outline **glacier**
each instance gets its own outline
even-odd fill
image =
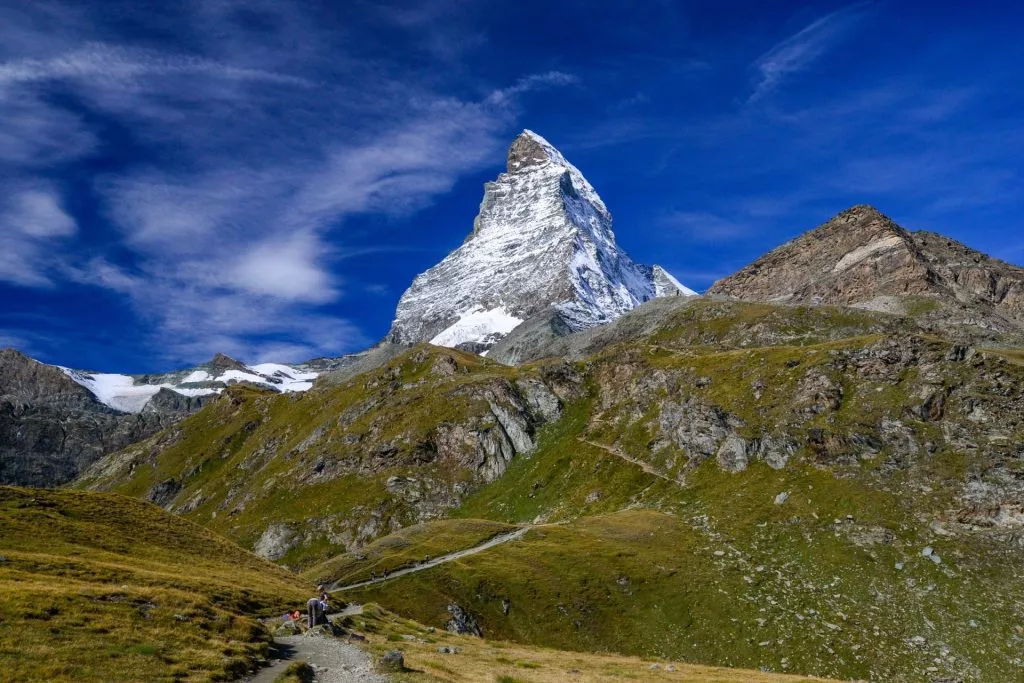
[[[319,373],[276,363],[263,363],[255,365],[224,369],[220,372],[210,372],[212,365],[207,363],[207,369],[195,369],[155,376],[135,376],[112,373],[97,373],[56,366],[74,381],[89,390],[99,402],[115,410],[128,413],[138,413],[144,410],[152,397],[164,388],[189,397],[219,394],[228,385],[240,382],[248,382],[284,393],[305,391],[311,388]]]

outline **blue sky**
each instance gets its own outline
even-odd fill
[[[543,134],[587,175],[615,216],[618,239],[636,261],[662,264],[691,287],[702,289],[777,245],[856,203],[872,203],[906,227],[939,231],[1011,262],[1024,263],[1024,199],[1020,193],[1024,138],[1024,46],[1019,39],[1024,13],[1017,3],[869,2],[563,2],[188,0],[181,2],[0,1],[0,345],[13,345],[45,361],[96,370],[142,372],[197,363],[221,351],[246,360],[296,360],[357,350],[385,335],[398,298],[414,276],[442,258],[470,232],[484,183],[503,169],[506,146],[523,127]]]

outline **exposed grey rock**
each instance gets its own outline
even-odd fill
[[[757,451],[757,455],[767,464],[773,469],[779,470],[785,467],[789,459],[796,451],[796,446],[792,441],[780,437],[768,436],[761,439]]]
[[[175,497],[181,489],[181,483],[174,479],[167,479],[153,486],[147,494],[147,499],[159,506],[164,507],[168,505]]]
[[[381,657],[377,663],[377,669],[382,672],[389,673],[400,673],[406,670],[403,653],[399,650],[390,650]]]
[[[741,438],[735,435],[731,435],[727,437],[719,448],[717,455],[717,461],[720,467],[726,471],[732,473],[736,473],[744,471],[747,467],[748,463],[747,452],[747,443]]]
[[[742,425],[741,421],[718,407],[705,404],[694,398],[689,398],[681,403],[666,401],[662,405],[659,417],[659,426],[662,434],[668,438],[686,454],[692,466],[718,454],[719,450],[728,437],[735,437],[735,430]],[[725,455],[732,456],[738,448],[738,442],[734,441]],[[746,466],[744,445],[743,466]]]
[[[751,301],[845,305],[916,316],[932,324],[967,325],[1004,331],[1024,329],[1024,269],[999,261],[943,236],[927,232],[910,233],[870,206],[857,206],[843,212],[821,226],[773,250],[735,274],[713,284],[708,293],[714,296],[725,296]]]
[[[467,612],[457,604],[449,604],[447,608],[450,618],[446,625],[446,629],[451,632],[459,634],[473,635],[479,637],[484,636],[475,617]]]
[[[301,635],[302,631],[301,627],[297,621],[287,620],[278,625],[275,631],[275,636],[281,637]]]
[[[339,385],[359,375],[375,370],[384,366],[400,354],[408,350],[408,346],[383,342],[362,352],[345,356],[337,360],[338,364],[320,375],[317,379],[317,383],[327,385]]]
[[[297,544],[299,540],[294,529],[283,523],[276,523],[270,525],[261,536],[253,548],[253,552],[258,556],[272,561],[280,559],[293,547]]]
[[[531,410],[546,422],[552,422],[557,420],[561,417],[562,405],[558,397],[541,381],[530,379],[517,380],[516,385],[526,400]]]
[[[12,349],[0,350],[0,484],[48,487],[62,485],[72,480],[86,468],[101,457],[147,437],[198,408],[202,401],[176,403],[161,395],[150,410],[137,414],[122,413],[100,403],[90,391],[74,381],[59,368],[40,363]]]

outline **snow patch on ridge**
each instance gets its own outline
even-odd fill
[[[430,340],[433,345],[452,348],[464,343],[471,343],[492,344],[496,341],[510,332],[524,321],[508,313],[503,306],[488,310],[484,310],[482,306],[477,306],[461,314],[460,319]]]
[[[167,389],[188,397],[204,396],[222,393],[224,387],[232,383],[247,382],[265,386],[283,393],[305,391],[311,388],[319,373],[301,371],[282,364],[264,363],[247,367],[248,372],[234,369],[228,370],[216,377],[204,370],[194,370],[180,379],[155,383],[137,383],[135,378],[129,375],[106,373],[91,373],[58,366],[69,378],[87,389],[103,404],[121,412],[140,413],[160,389]],[[188,384],[215,384],[220,386],[195,387]]]
[[[139,413],[154,395],[164,388],[169,389],[186,396],[199,396],[219,393],[219,389],[183,388],[168,384],[135,384],[134,377],[118,374],[86,373],[58,366],[67,376],[90,391],[102,403],[116,410],[131,413]]]
[[[263,363],[247,367],[264,378],[269,378],[274,386],[282,392],[299,392],[308,390],[313,386],[313,382],[320,373],[311,371],[303,372],[286,365],[273,363]]]

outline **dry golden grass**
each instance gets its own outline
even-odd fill
[[[821,681],[825,679],[696,665],[608,654],[596,654],[532,647],[434,631],[370,605],[361,616],[355,618],[353,626],[366,632],[371,650],[378,656],[391,649],[401,649],[410,672],[394,675],[394,681],[412,683],[439,682],[461,683],[465,682],[524,683],[606,683],[638,679],[646,681],[682,683],[778,683],[802,681]],[[438,648],[458,648],[456,654],[438,653]]]
[[[15,681],[138,681],[233,680],[266,652],[269,637],[256,618],[302,602],[308,590],[296,576],[258,558],[210,532],[145,503],[115,495],[0,487],[0,654],[3,667],[0,678]]]

